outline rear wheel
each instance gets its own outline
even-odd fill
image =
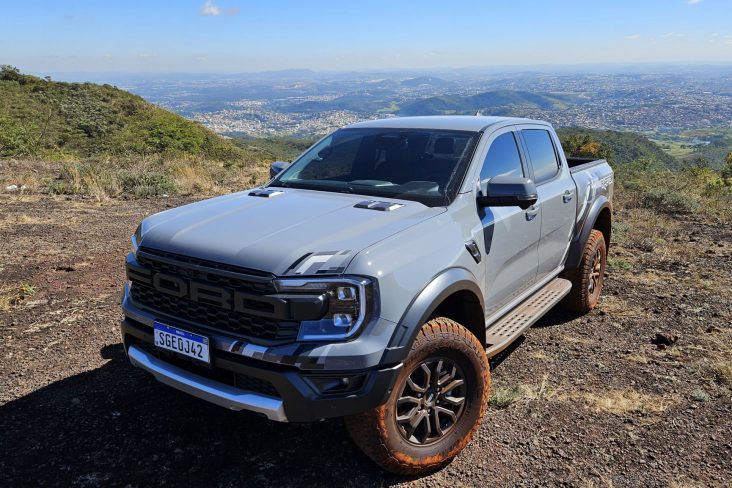
[[[563,303],[565,307],[576,312],[585,313],[593,309],[597,305],[603,287],[606,262],[606,245],[603,234],[598,230],[592,229],[584,250],[579,267],[571,274],[572,288]]]
[[[389,398],[385,404],[362,414],[346,418],[346,425],[354,442],[379,465],[393,473],[413,475],[435,470],[449,463],[468,443],[477,429],[484,414],[490,389],[490,369],[484,348],[472,333],[459,324],[449,319],[440,317],[430,320],[421,328]]]

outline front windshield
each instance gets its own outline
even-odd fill
[[[369,196],[415,200],[430,206],[447,205],[455,198],[477,142],[480,133],[461,131],[418,129],[355,128],[339,130],[317,143],[277,177],[269,186],[352,193]]]

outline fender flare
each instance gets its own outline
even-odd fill
[[[382,359],[382,364],[389,364],[402,361],[406,358],[413,343],[421,327],[429,318],[443,301],[455,292],[464,291],[470,291],[478,298],[481,307],[484,311],[484,300],[483,293],[477,283],[474,275],[465,268],[449,268],[436,276],[415,296],[400,319]]]
[[[565,271],[575,269],[579,266],[584,248],[589,238],[590,233],[594,227],[600,214],[605,209],[609,209],[612,213],[612,205],[605,195],[600,195],[593,204],[588,213],[582,225],[581,230],[575,238],[571,242],[567,258],[565,264]]]

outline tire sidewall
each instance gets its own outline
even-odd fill
[[[605,241],[603,236],[600,233],[598,238],[593,240],[591,244],[591,251],[586,255],[589,257],[584,264],[583,269],[583,285],[587,290],[593,269],[593,258],[599,249],[601,258],[601,266],[597,288],[591,294],[587,291],[588,308],[592,309],[596,307],[600,298],[604,284],[604,277],[607,259],[607,253]]]
[[[441,337],[415,344],[399,376],[387,403],[383,406],[384,412],[383,420],[386,434],[396,444],[395,449],[406,454],[419,463],[425,462],[431,458],[438,457],[450,458],[464,447],[484,412],[489,386],[483,380],[482,369],[483,367],[469,344],[461,339],[457,341]],[[466,404],[458,421],[443,438],[429,445],[421,446],[408,441],[403,437],[396,421],[396,404],[410,374],[419,364],[428,359],[444,357],[455,362],[462,369],[466,384]]]

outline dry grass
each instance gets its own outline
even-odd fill
[[[17,305],[27,298],[35,294],[37,290],[35,287],[27,283],[21,283],[20,285],[7,289],[0,293],[0,311],[9,311],[13,306]]]
[[[179,192],[183,194],[206,193],[212,193],[218,188],[211,171],[200,166],[188,165],[177,165],[172,169],[172,174]]]
[[[592,339],[574,336],[573,335],[563,334],[562,339],[565,343],[570,344],[575,344],[585,346],[593,345],[594,341]]]
[[[670,406],[678,402],[676,399],[658,395],[646,394],[633,390],[609,390],[601,393],[585,393],[574,395],[570,395],[567,399],[579,399],[587,403],[595,412],[605,412],[618,415],[632,413],[658,414],[663,412]]]
[[[732,386],[732,360],[728,359],[718,361],[715,365],[715,369],[716,369],[722,381],[729,386]]]
[[[705,334],[704,339],[705,344],[704,351],[704,359],[710,362],[715,373],[720,382],[726,386],[732,388],[732,330],[727,330],[709,334]]]
[[[599,309],[615,317],[647,318],[649,314],[637,305],[631,304],[626,300],[614,295],[608,295],[601,298],[599,305]]]
[[[668,485],[669,488],[703,488],[705,485],[702,483],[692,480],[684,478],[685,479],[674,480],[670,481]]]
[[[556,395],[556,390],[549,384],[546,375],[540,384],[535,386],[529,385],[515,385],[495,388],[488,404],[495,408],[500,409],[506,408],[512,404],[522,400],[548,400],[552,398]]]
[[[639,354],[630,354],[626,356],[625,355],[625,359],[632,362],[640,364],[645,365],[649,363],[649,358],[646,356]]]

